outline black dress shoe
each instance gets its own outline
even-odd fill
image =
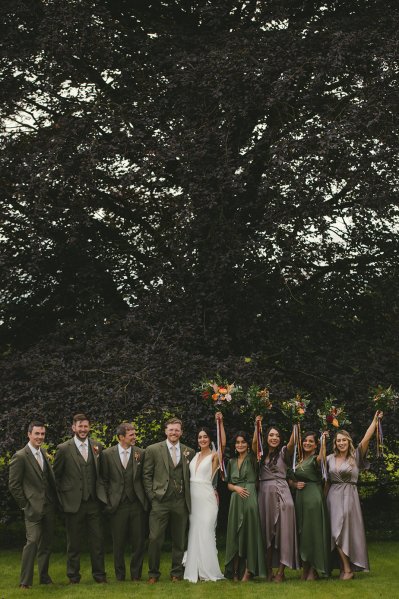
[[[102,579],[95,579],[95,583],[96,582],[99,584],[107,584],[108,582],[106,578]]]
[[[19,588],[26,590],[26,589],[30,589],[31,587],[30,585],[22,584],[21,585],[20,583]]]
[[[78,580],[70,579],[69,584],[73,585],[74,584],[78,584],[81,582]]]
[[[51,578],[48,579],[43,581],[40,581],[40,584],[45,585],[50,585],[54,584]]]

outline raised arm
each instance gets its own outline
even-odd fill
[[[376,429],[378,424],[378,420],[382,418],[384,412],[378,411],[375,414],[373,419],[364,436],[359,445],[363,458],[367,452],[369,445],[369,443]]]
[[[216,412],[215,416],[215,420],[216,422],[220,422],[220,427],[221,439],[220,437],[221,447],[223,452],[226,446],[226,437],[223,419],[223,414],[220,412]]]
[[[259,415],[255,417],[255,427],[252,442],[252,450],[255,454],[256,456],[257,450],[257,425],[256,427],[257,422],[260,422],[262,426],[262,423],[263,417]]]
[[[293,427],[290,438],[287,444],[287,452],[290,456],[291,455],[294,453],[294,444],[295,446],[294,439],[294,429]]]
[[[319,452],[316,459],[318,464],[321,462],[324,456],[323,455],[323,439],[327,438],[329,435],[328,431],[324,431],[322,434],[322,439],[321,439]]]

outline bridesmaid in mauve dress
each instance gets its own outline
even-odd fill
[[[266,433],[266,446],[264,459],[261,464],[259,476],[260,484],[258,498],[262,531],[265,543],[266,557],[267,579],[278,583],[284,581],[284,571],[286,566],[292,569],[300,568],[296,530],[296,521],[294,504],[287,480],[287,469],[291,465],[294,448],[294,437],[292,433],[287,446],[282,446],[282,440],[280,432],[276,427],[269,427]],[[253,450],[256,445],[256,427],[253,442]],[[273,566],[278,568],[277,574],[273,574]],[[255,421],[262,421],[262,416],[257,416]]]
[[[328,577],[331,571],[330,528],[329,516],[323,490],[320,464],[322,457],[321,451],[316,455],[318,440],[316,433],[312,432],[306,432],[303,439],[303,460],[299,462],[295,472],[289,477],[293,479],[292,484],[296,490],[295,506],[296,510],[297,528],[299,543],[299,552],[303,567],[302,580],[314,580],[319,576]]]
[[[366,456],[369,444],[378,424],[378,419],[382,417],[382,412],[376,412],[372,422],[356,450],[348,432],[340,429],[336,434],[333,441],[334,453],[327,457],[329,484],[327,499],[331,522],[331,550],[338,552],[341,573],[340,578],[344,580],[352,579],[355,571],[369,571],[368,557],[363,519],[356,485],[360,471],[369,468]]]

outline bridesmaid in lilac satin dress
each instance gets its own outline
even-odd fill
[[[286,567],[293,569],[300,569],[300,563],[296,530],[296,522],[294,502],[287,481],[287,469],[291,466],[294,449],[294,437],[292,433],[287,445],[283,447],[281,434],[278,428],[272,426],[267,429],[265,437],[266,443],[264,458],[260,464],[258,502],[262,531],[265,544],[266,556],[267,579],[277,583],[285,581],[284,572]],[[253,450],[256,451],[256,431],[253,440]],[[261,421],[263,417],[257,416],[255,421]],[[273,571],[273,567],[278,568],[275,574]]]
[[[369,571],[368,557],[363,519],[356,485],[360,471],[370,468],[366,458],[369,444],[378,424],[378,419],[382,417],[382,412],[376,412],[374,417],[362,440],[356,449],[348,432],[340,429],[336,434],[333,441],[334,453],[327,457],[329,484],[327,503],[330,514],[331,524],[331,550],[338,553],[341,573],[340,578],[344,580],[352,579],[355,571]]]

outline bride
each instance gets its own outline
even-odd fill
[[[184,579],[194,583],[199,580],[216,581],[224,578],[219,566],[217,555],[216,540],[215,532],[218,510],[217,494],[212,483],[214,477],[219,466],[218,454],[211,449],[211,437],[208,429],[202,427],[198,434],[198,444],[200,450],[190,462],[190,481],[191,509],[187,551],[186,556]],[[221,435],[221,443],[224,449],[226,442],[222,413],[216,412],[215,419],[220,421]]]

